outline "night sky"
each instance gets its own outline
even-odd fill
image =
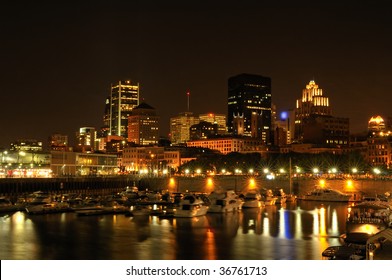
[[[55,132],[69,135],[71,140],[80,126],[101,127],[105,100],[112,82],[128,79],[141,84],[141,98],[156,109],[161,118],[161,135],[167,135],[169,131],[169,118],[187,110],[187,91],[191,91],[190,110],[196,113],[227,113],[227,78],[242,73],[258,74],[272,78],[272,100],[279,111],[294,108],[296,99],[301,96],[302,89],[313,78],[330,100],[334,116],[350,118],[351,133],[364,131],[371,115],[391,116],[390,107],[392,103],[391,85],[392,69],[392,16],[384,1],[266,1],[262,0],[216,1],[191,0],[183,1],[110,1],[9,1],[0,5],[0,80],[1,106],[0,121],[1,129],[0,146],[8,147],[9,143],[20,138],[47,141],[48,136]]]

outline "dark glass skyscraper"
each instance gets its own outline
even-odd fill
[[[269,144],[271,140],[270,138],[271,132],[271,78],[252,74],[241,74],[228,78],[228,132],[237,135],[241,135],[248,136],[262,140],[264,143]]]

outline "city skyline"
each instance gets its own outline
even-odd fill
[[[271,77],[272,101],[279,111],[293,108],[305,85],[311,80],[315,80],[329,98],[334,116],[350,118],[350,132],[366,131],[368,120],[375,115],[389,117],[392,98],[389,92],[390,63],[392,56],[389,51],[392,41],[390,36],[391,20],[383,3],[359,3],[355,1],[316,3],[298,0],[295,4],[270,3],[266,1],[215,1],[211,3],[200,1],[135,2],[119,1],[103,2],[95,1],[90,3],[66,3],[54,6],[41,3],[6,3],[0,18],[2,43],[0,47],[2,59],[1,81],[2,107],[0,121],[3,130],[0,146],[6,147],[10,142],[23,138],[46,141],[52,133],[67,134],[72,140],[80,127],[94,127],[98,129],[103,126],[104,102],[110,91],[111,83],[121,80],[130,80],[140,84],[140,98],[155,108],[161,117],[161,134],[166,136],[169,130],[170,118],[188,110],[186,92],[190,92],[190,111],[199,114],[212,112],[227,114],[227,79],[233,75],[248,73]]]

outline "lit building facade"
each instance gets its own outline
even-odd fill
[[[162,172],[166,167],[164,163],[164,148],[156,146],[147,146],[145,147],[128,147],[124,148],[122,156],[122,166],[125,172],[133,173],[146,174],[158,174],[158,172]]]
[[[242,74],[228,78],[228,109],[227,124],[229,133],[235,135],[242,135],[262,140],[266,144],[270,144],[271,130],[271,78],[250,74]]]
[[[135,144],[140,145],[154,145],[158,144],[159,138],[159,116],[157,116],[155,109],[149,105],[143,102],[139,105],[133,109],[128,118],[128,141]]]
[[[94,127],[84,127],[80,128],[76,135],[77,140],[77,144],[75,148],[76,151],[81,152],[94,152],[95,148],[96,131]]]
[[[379,136],[369,137],[367,143],[368,147],[367,161],[373,166],[383,166],[387,168],[392,168],[392,136],[387,135],[385,136]]]
[[[191,126],[190,129],[190,140],[206,139],[212,136],[214,136],[218,134],[218,126],[219,125],[204,121],[202,121],[197,124]]]
[[[206,148],[218,151],[223,154],[227,154],[233,152],[253,152],[262,151],[262,147],[263,141],[261,140],[249,137],[222,137],[220,138],[216,138],[197,140],[187,142],[187,146],[190,147]]]
[[[207,122],[218,125],[217,126],[217,134],[222,135],[228,134],[227,133],[227,120],[226,115],[223,114],[219,114],[209,113],[207,114],[200,114],[199,117],[200,122],[204,121]]]
[[[110,94],[106,99],[104,119],[104,126],[108,128],[108,135],[113,135],[122,136],[127,139],[128,135],[128,118],[133,109],[134,108],[139,105],[139,84],[132,84],[131,81],[118,81],[117,83],[111,85],[111,90]]]
[[[312,115],[307,118],[303,119],[303,123],[302,127],[303,131],[303,135],[302,142],[321,145],[325,147],[331,147],[335,146],[340,147],[345,147],[349,146],[350,135],[349,134],[349,118],[342,118],[324,115]]]
[[[114,175],[118,174],[119,170],[117,160],[117,155],[113,155],[97,153],[85,153],[73,152],[55,151],[51,151],[51,162],[50,166],[54,176],[79,176]]]
[[[15,141],[10,144],[10,150],[13,151],[29,151],[36,152],[43,151],[43,143],[40,141],[39,141],[32,139],[22,139],[24,140],[19,140]]]
[[[370,135],[374,135],[382,133],[386,131],[386,125],[383,118],[380,116],[372,116],[368,123],[368,131]]]
[[[321,88],[315,83],[312,79],[306,87],[302,92],[302,98],[296,100],[295,119],[295,126],[294,141],[301,143],[303,142],[303,132],[304,120],[312,115],[332,115],[332,111],[330,106],[328,97],[323,96],[323,92]]]
[[[49,149],[52,150],[64,151],[68,149],[68,136],[66,135],[58,134],[54,134],[49,137]]]
[[[199,123],[199,117],[194,115],[192,112],[183,112],[178,115],[178,116],[170,118],[170,139],[173,145],[174,144],[183,144],[190,140],[190,128],[191,126]]]

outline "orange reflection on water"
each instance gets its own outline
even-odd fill
[[[216,246],[215,237],[214,233],[211,229],[207,229],[206,236],[205,246],[206,250],[207,259],[212,260],[213,260],[217,259]]]

